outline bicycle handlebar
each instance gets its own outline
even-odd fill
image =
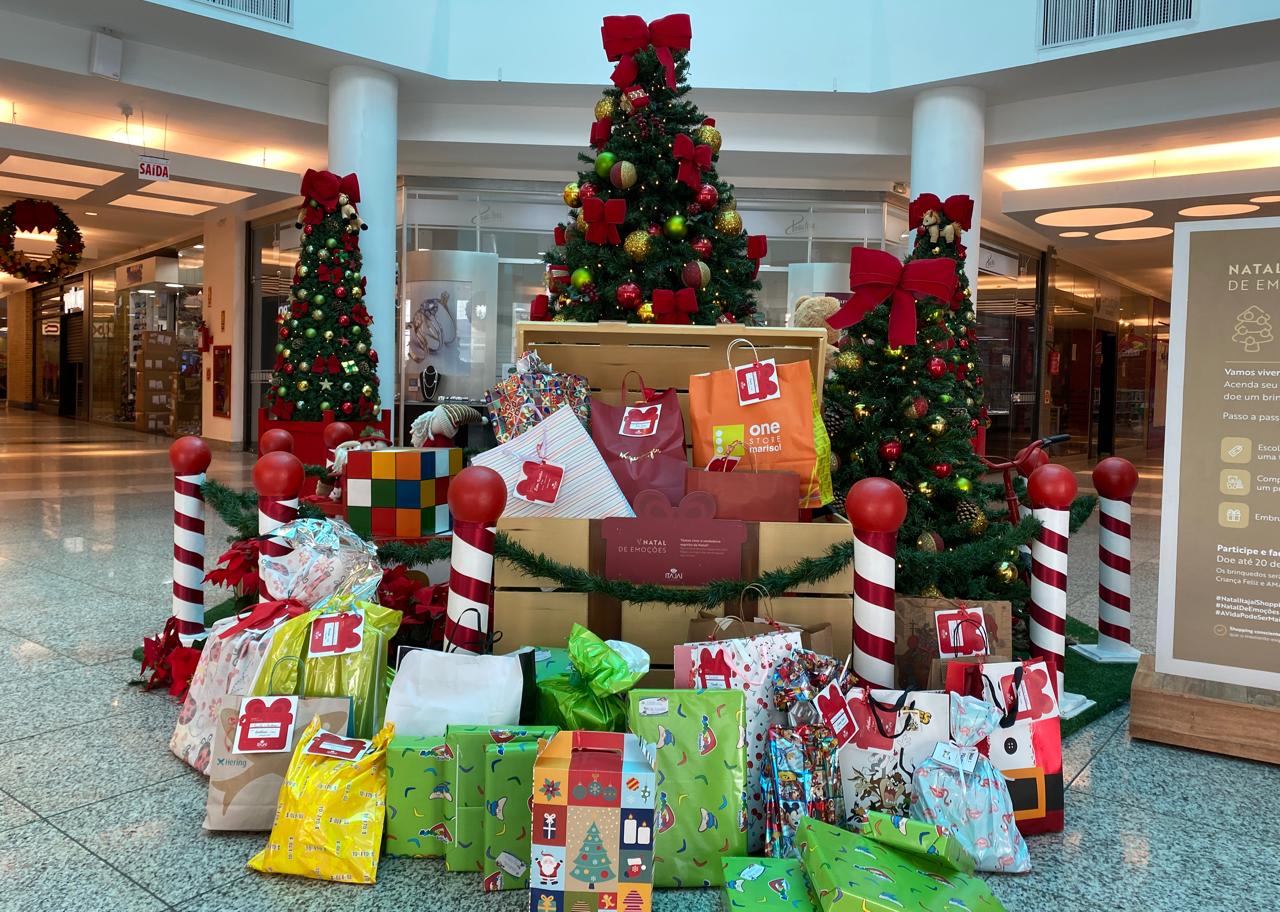
[[[1042,438],[1041,443],[1045,446],[1067,442],[1070,438],[1070,434],[1058,434]]]

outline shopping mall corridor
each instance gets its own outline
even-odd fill
[[[178,708],[172,698],[131,685],[139,670],[129,656],[144,634],[159,630],[168,612],[172,498],[166,439],[29,413],[0,411],[0,697],[0,910],[290,910],[525,909],[526,892],[481,896],[478,876],[445,874],[437,861],[385,859],[375,887],[357,888],[248,873],[244,863],[263,843],[263,835],[207,834],[202,829],[205,781],[169,754],[167,746]],[[1067,831],[1030,840],[1034,872],[1024,877],[993,878],[992,887],[1011,911],[1276,909],[1280,904],[1269,850],[1280,841],[1280,768],[1130,741],[1125,708],[1070,737],[1065,747]],[[1136,645],[1153,648],[1159,507],[1157,468],[1150,466],[1135,504],[1134,607]],[[1094,622],[1096,519],[1071,542],[1071,611],[1084,621]],[[658,911],[721,909],[720,891],[656,893]],[[248,486],[250,457],[216,451],[210,475],[239,488]],[[215,519],[209,526],[209,553],[215,555],[227,532]]]

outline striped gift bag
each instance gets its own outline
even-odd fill
[[[598,450],[571,407],[563,406],[537,425],[497,447],[474,456],[471,464],[486,466],[498,472],[507,483],[508,497],[503,516],[579,518],[631,517],[635,515]]]

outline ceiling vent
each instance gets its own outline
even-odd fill
[[[1194,0],[1040,0],[1040,47],[1049,48],[1179,23],[1190,22],[1193,18]]]
[[[285,26],[292,26],[292,0],[198,0],[204,3],[227,11],[249,16]]]

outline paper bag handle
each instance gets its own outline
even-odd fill
[[[999,722],[1000,728],[1010,728],[1016,720],[1019,711],[1020,689],[1024,672],[1024,665],[1020,664],[1014,669],[1012,694],[1008,707],[1001,707],[1000,696],[991,680],[986,674],[982,672],[982,679],[986,683],[993,705],[1002,710],[1003,714]]]
[[[739,597],[738,608],[739,616],[742,615],[743,601],[749,591],[758,593],[757,603],[763,603],[766,618],[769,623],[777,626],[773,616],[772,601],[772,596],[764,585],[758,582],[753,582],[744,587]]]
[[[627,400],[629,391],[628,384],[628,380],[633,374],[638,379],[644,403],[650,403],[653,395],[655,391],[647,386],[642,375],[636,370],[632,369],[625,374],[622,380],[620,390],[620,405],[625,408],[628,404]]]
[[[585,751],[610,753],[619,755],[623,753],[617,733],[609,732],[583,731],[573,731],[572,751],[577,752]]]
[[[752,353],[753,363],[759,363],[758,352],[755,345],[748,339],[740,337],[732,340],[729,344],[726,351],[726,358],[728,369],[734,369],[735,366],[732,361],[732,355],[736,347],[740,344],[750,347]]]

